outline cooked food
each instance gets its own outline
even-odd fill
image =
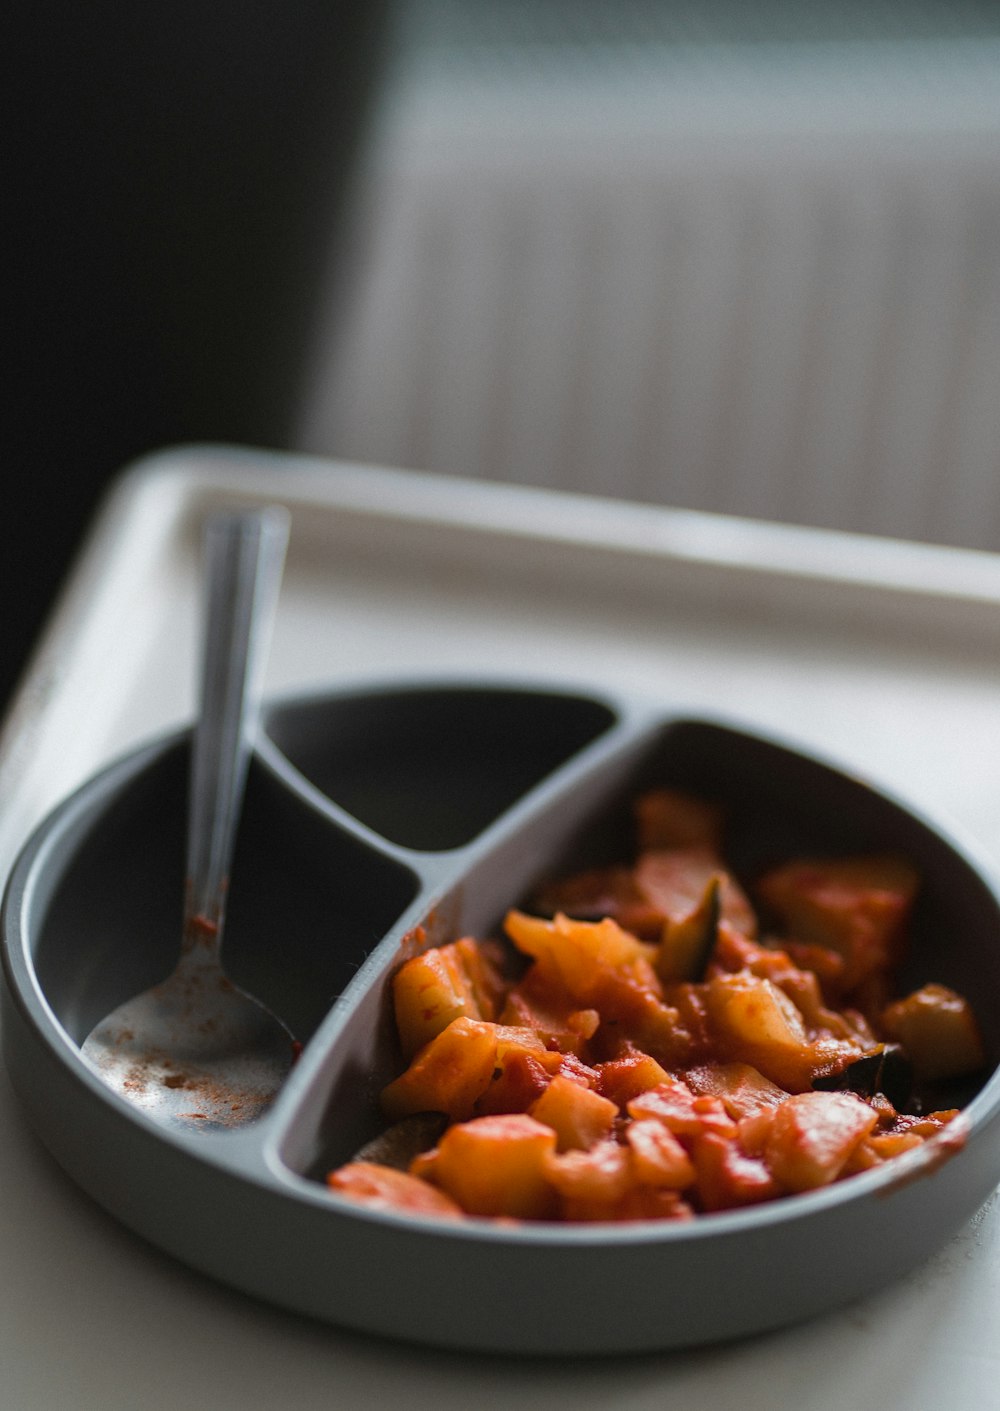
[[[444,1128],[429,1149],[408,1150],[394,1163],[359,1158],[329,1173],[329,1187],[360,1203],[438,1217],[571,1221],[682,1220],[813,1190],[878,1165],[947,1132],[958,1139],[957,1106],[935,1106],[938,1084],[977,1072],[987,1059],[968,1000],[934,981],[905,996],[895,991],[919,876],[908,860],[894,855],[790,859],[756,880],[750,896],[725,865],[723,814],[709,802],[658,789],[638,798],[633,861],[562,878],[542,888],[528,908],[509,911],[503,929],[508,943],[467,937],[422,951],[404,962],[394,977],[395,1016],[405,1068],[380,1095],[385,1119],[403,1128],[419,1114],[440,1113]]]

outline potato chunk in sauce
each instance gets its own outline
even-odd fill
[[[383,1115],[393,1123],[436,1111],[448,1120],[433,1147],[407,1156],[404,1170],[356,1161],[329,1173],[329,1187],[352,1201],[430,1217],[583,1222],[684,1220],[813,1190],[881,1164],[947,1133],[958,1109],[931,1110],[924,1090],[938,1081],[975,1073],[986,1061],[982,1039],[968,1000],[934,981],[907,996],[896,993],[896,972],[906,952],[908,920],[921,879],[901,857],[793,858],[758,879],[736,879],[725,862],[723,812],[714,804],[661,788],[635,801],[636,833],[628,860],[552,881],[504,920],[506,955],[495,938],[462,937],[411,956],[394,975],[393,996],[404,1068],[382,1094]]]

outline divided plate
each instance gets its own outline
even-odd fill
[[[10,877],[3,912],[3,1041],[11,1077],[38,1133],[72,1178],[129,1227],[188,1264],[258,1297],[349,1327],[442,1346],[490,1351],[571,1354],[660,1349],[729,1338],[798,1320],[857,1297],[915,1266],[970,1218],[1000,1180],[1000,1077],[994,1072],[964,1108],[964,1144],[932,1142],[890,1164],[818,1192],[687,1222],[589,1226],[437,1221],[363,1209],[329,1192],[322,1177],[379,1131],[377,1092],[402,1066],[392,1033],[387,983],[418,923],[436,940],[489,934],[545,873],[605,861],[619,852],[632,798],[640,789],[670,783],[723,801],[730,819],[727,856],[737,874],[750,877],[770,862],[818,851],[902,850],[922,871],[907,980],[939,980],[974,998],[1000,993],[1000,895],[986,868],[958,843],[893,800],[827,765],[717,721],[681,718],[643,700],[570,694],[513,683],[397,685],[271,704],[249,784],[232,880],[225,963],[233,978],[282,1016],[306,1047],[275,1107],[256,1125],[227,1131],[163,1129],[104,1086],[80,1055],[80,1044],[99,1017],[171,971],[179,943],[189,735],[163,740],[113,764],[56,809],[29,840]],[[1000,1058],[1000,1012],[984,1003],[979,1010],[993,1069]]]

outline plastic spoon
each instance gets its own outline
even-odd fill
[[[258,717],[258,680],[278,593],[288,532],[288,516],[282,509],[219,514],[206,521],[204,540],[207,586],[199,720],[194,733],[190,785],[188,846],[181,957],[169,979],[122,1004],[94,1028],[82,1050],[106,1083],[160,1122],[206,1127],[235,1127],[258,1118],[271,1103],[293,1063],[297,1046],[285,1025],[262,1004],[232,984],[221,964],[221,945],[231,857]]]

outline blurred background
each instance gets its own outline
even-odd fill
[[[831,5],[715,0],[492,0],[408,0],[383,94],[362,268],[353,304],[316,368],[298,437],[303,447],[346,457],[760,517],[993,549],[1000,548],[1000,4],[843,0]]]
[[[114,0],[27,0],[5,14],[0,91],[7,246],[4,270],[2,445],[4,550],[0,557],[0,700],[10,692],[106,485],[131,459],[167,445],[210,440],[283,448],[291,446],[307,363],[322,304],[329,311],[345,258],[354,189],[386,52],[387,2],[377,0],[143,0],[133,5]]]
[[[170,443],[217,440],[985,549],[1000,549],[1000,5],[960,0],[728,3],[723,0],[400,0],[351,4],[320,0],[56,4],[17,7],[7,57],[8,202],[16,245],[8,266],[5,601],[17,603],[0,629],[0,693],[15,680],[105,484],[129,459]]]

